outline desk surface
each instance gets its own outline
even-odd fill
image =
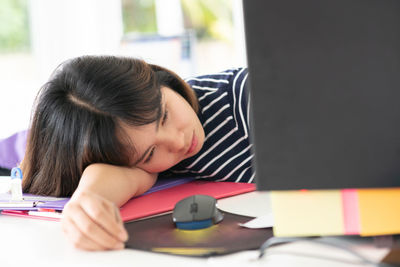
[[[4,267],[13,266],[69,266],[97,266],[135,266],[135,264],[145,263],[151,266],[216,266],[221,267],[222,264],[233,266],[328,266],[360,266],[357,258],[342,250],[303,241],[271,248],[262,260],[256,260],[258,253],[254,251],[246,251],[225,256],[206,258],[198,258],[175,256],[127,249],[119,251],[93,252],[80,251],[72,247],[63,235],[59,222],[54,222],[0,215],[0,249],[1,253],[0,266]],[[223,210],[250,216],[258,216],[270,212],[268,193],[253,192],[237,196],[219,200],[218,205]],[[372,260],[378,261],[387,253],[387,249],[378,249],[369,242],[357,240],[352,241],[357,251]],[[320,258],[309,257],[304,255],[316,255]]]

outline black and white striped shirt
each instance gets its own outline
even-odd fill
[[[203,126],[205,133],[205,141],[203,146],[199,153],[192,157],[184,160],[163,174],[171,175],[181,177],[193,177],[201,179],[220,181],[243,182],[253,182],[254,178],[254,174],[252,166],[252,160],[253,156],[252,145],[249,139],[249,101],[246,83],[248,74],[245,68],[231,69],[220,73],[201,76],[195,78],[191,78],[186,80],[195,91],[199,100],[200,108],[198,116]]]

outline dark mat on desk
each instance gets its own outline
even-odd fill
[[[251,250],[258,249],[268,238],[272,237],[272,228],[262,229],[249,229],[241,227],[237,224],[246,222],[252,219],[251,217],[242,216],[228,213],[224,213],[224,220],[218,224],[212,226],[208,228],[199,230],[181,230],[176,228],[172,220],[172,215],[168,214],[143,220],[124,223],[130,237],[126,244],[127,248],[189,256],[211,256],[227,254],[245,250]]]
[[[381,262],[384,263],[388,264],[391,266],[400,266],[400,248],[398,247],[394,248],[392,248],[387,255],[383,258]]]

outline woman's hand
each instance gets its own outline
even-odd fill
[[[139,195],[148,190],[155,182],[157,178],[157,174],[151,174],[137,168],[115,166],[107,164],[96,163],[88,166],[84,171],[78,186],[71,199],[65,207],[63,211],[62,228],[68,239],[73,243],[76,248],[87,250],[99,250],[122,249],[124,246],[124,242],[128,239],[128,235],[123,225],[117,206],[121,206],[134,196]]]
[[[86,191],[73,196],[63,210],[63,217],[61,221],[63,231],[76,248],[87,250],[101,250],[124,249],[124,242],[128,239],[128,235],[123,225],[118,208],[114,203],[95,193]]]

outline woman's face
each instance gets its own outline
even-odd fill
[[[193,156],[199,152],[203,145],[205,136],[203,128],[195,112],[188,102],[180,95],[168,87],[161,87],[162,97],[162,112],[160,120],[156,122],[142,126],[122,126],[134,145],[137,153],[132,157],[131,161],[133,165],[146,171],[152,173],[158,173],[168,169],[185,159]]]

